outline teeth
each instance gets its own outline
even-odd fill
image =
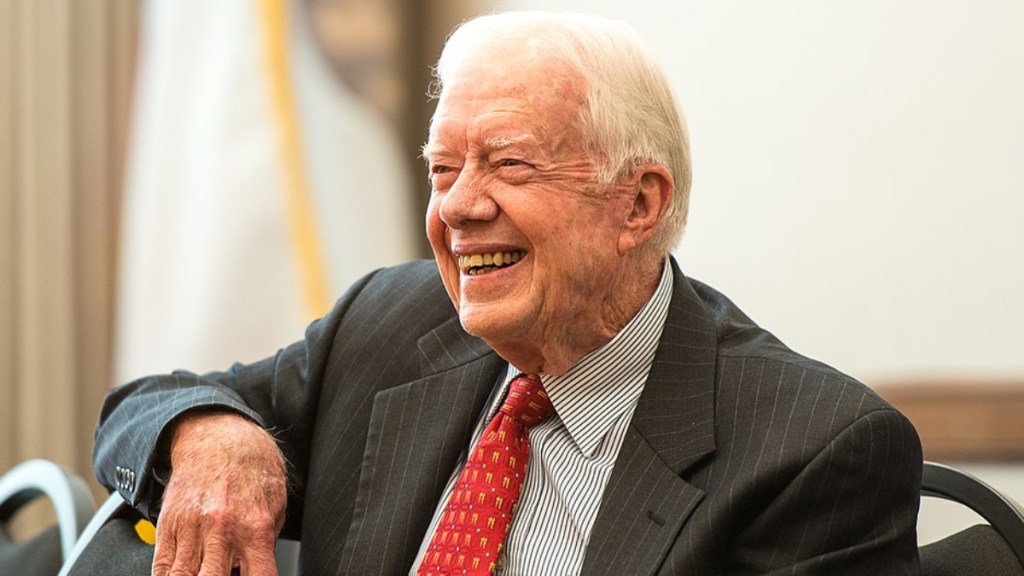
[[[499,267],[513,264],[518,262],[525,256],[525,252],[521,250],[506,252],[497,252],[485,254],[464,255],[458,258],[458,263],[461,269],[474,273],[482,273],[482,270],[472,270],[475,268],[479,268],[483,266],[494,266]]]

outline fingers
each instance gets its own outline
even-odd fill
[[[226,541],[216,537],[212,537],[207,539],[204,543],[203,555],[201,568],[198,573],[199,576],[229,576],[234,563],[235,553],[231,544]]]
[[[272,515],[266,514],[256,517],[239,515],[236,509],[216,508],[212,510],[178,504],[182,500],[176,490],[170,490],[172,505],[165,507],[157,529],[157,539],[152,568],[153,576],[228,576],[233,566],[239,566],[244,576],[277,576],[275,552],[278,525]]]
[[[172,536],[158,537],[157,546],[152,567],[152,575],[157,576],[225,576],[232,574],[232,568],[239,566],[242,576],[278,576],[273,540],[265,538],[252,542],[239,550],[229,542],[221,538],[211,537],[200,543],[197,534],[186,530],[179,533],[180,540],[174,540]]]
[[[170,530],[158,530],[152,567],[152,572],[153,576],[167,576],[172,568],[176,554],[176,546]]]
[[[252,526],[226,524],[222,521],[204,522],[201,517],[194,517],[189,521],[176,516],[173,523],[169,517],[158,526],[156,547],[151,572],[155,576],[228,576],[234,566],[239,566],[243,576],[278,576],[275,557],[276,531],[272,522],[255,523],[262,528],[254,530]]]
[[[258,541],[254,541],[242,554],[240,562],[240,574],[243,576],[278,576],[275,554],[275,548],[276,540],[272,538],[269,541],[265,538],[259,538]]]
[[[197,534],[182,534],[174,535],[172,530],[167,530],[167,536],[160,536],[162,531],[158,530],[158,536],[151,573],[155,576],[173,576],[194,575],[199,573],[202,561],[201,546]]]

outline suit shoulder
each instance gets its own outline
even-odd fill
[[[807,412],[807,417],[821,418],[824,407],[829,408],[828,419],[834,425],[847,424],[873,411],[895,409],[870,388],[855,378],[823,362],[806,356],[791,349],[769,331],[758,325],[727,297],[705,284],[691,280],[692,285],[702,301],[715,327],[717,342],[717,365],[720,396],[726,397],[745,389],[753,388],[762,394],[742,394],[747,402],[770,402],[777,407],[780,401],[791,407],[796,418],[800,412]]]
[[[417,260],[408,263],[376,270],[366,275],[351,286],[338,301],[335,308],[343,308],[347,314],[353,309],[398,309],[422,307],[433,309],[451,316],[454,312],[440,279],[436,266],[429,260]]]
[[[338,300],[328,319],[331,331],[347,334],[359,334],[359,339],[346,338],[342,341],[351,345],[383,345],[388,342],[392,346],[406,340],[414,341],[419,336],[455,318],[456,312],[442,284],[435,265],[432,261],[420,260],[392,267],[378,269],[359,280]]]
[[[443,292],[443,286],[435,263],[430,260],[414,260],[399,265],[378,269],[365,276],[357,285],[363,285],[374,294],[387,294],[397,291],[422,291],[429,292],[438,291]]]

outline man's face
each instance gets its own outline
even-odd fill
[[[595,338],[595,347],[606,341],[606,327],[600,321],[614,303],[616,285],[622,280],[623,260],[618,241],[632,202],[622,188],[597,187],[594,180],[594,160],[586,154],[577,128],[581,97],[579,78],[538,69],[522,75],[482,66],[462,72],[460,81],[446,87],[437,107],[425,153],[433,189],[426,219],[428,236],[445,286],[467,331],[488,341],[502,356],[520,358],[518,368],[531,371],[552,370],[546,347],[588,347],[582,340]]]

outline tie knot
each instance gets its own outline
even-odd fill
[[[504,403],[501,408],[501,412],[521,422],[528,428],[548,418],[554,411],[551,401],[543,388],[539,377],[535,375],[520,375],[513,380]]]

